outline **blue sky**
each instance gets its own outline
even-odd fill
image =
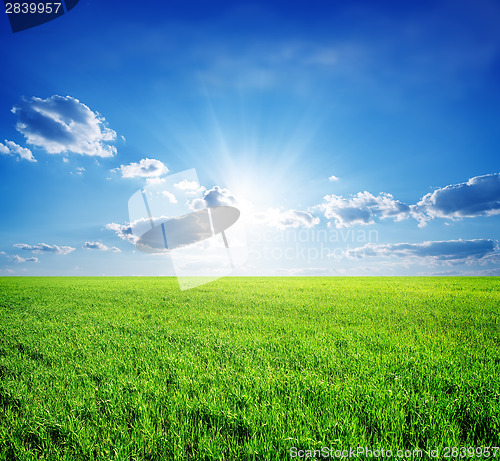
[[[235,273],[245,275],[500,275],[499,227],[500,221],[500,28],[500,5],[495,1],[380,2],[284,1],[151,1],[146,4],[82,0],[70,13],[38,27],[12,34],[6,14],[0,16],[2,71],[0,75],[0,235],[0,275],[174,275],[174,267],[169,255],[147,255],[136,250],[130,232],[128,200],[140,188],[173,174],[195,168],[206,199],[216,204],[237,204],[241,207],[249,258]]]

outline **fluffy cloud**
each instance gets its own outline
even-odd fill
[[[21,159],[26,160],[30,162],[37,162],[32,153],[30,149],[22,147],[15,143],[11,141],[5,140],[5,145],[0,142],[0,154],[12,156],[17,155]]]
[[[199,185],[196,181],[190,181],[186,179],[184,179],[178,183],[174,184],[174,188],[175,187],[181,190],[198,190],[200,186]]]
[[[467,217],[490,216],[500,214],[500,173],[495,173],[471,178],[467,182],[446,186],[426,195],[415,205],[409,206],[395,199],[391,194],[381,193],[377,196],[365,191],[349,197],[330,195],[324,196],[324,202],[316,207],[322,211],[327,219],[332,220],[336,228],[347,227],[356,224],[372,224],[381,219],[392,218],[397,222],[411,216],[418,220],[421,226],[425,225],[427,221],[436,218],[458,219]],[[334,181],[339,178],[332,176],[329,181]]]
[[[255,216],[256,221],[281,230],[289,228],[297,228],[301,227],[306,228],[311,228],[319,223],[319,218],[315,218],[313,215],[306,211],[290,210],[283,211],[276,208],[271,208],[263,213],[257,213]]]
[[[139,163],[131,163],[128,165],[123,165],[111,171],[115,172],[120,171],[123,178],[133,178],[137,177],[148,178],[158,178],[163,175],[168,173],[170,171],[168,169],[160,160],[146,158],[139,161]]]
[[[334,175],[333,175],[328,178],[330,182],[334,182],[340,180],[340,178]]]
[[[111,223],[105,225],[106,229],[114,231],[118,237],[135,245],[137,238],[133,233],[132,227],[130,223],[125,224]]]
[[[500,214],[500,174],[489,174],[474,177],[463,183],[446,186],[426,195],[415,205],[411,207],[412,214],[423,225],[429,220],[437,217],[454,219],[455,218],[486,216]]]
[[[174,204],[178,203],[178,201],[174,194],[168,191],[162,191],[161,194],[167,198],[168,198],[170,203]]]
[[[384,257],[395,257],[409,259],[417,259],[426,260],[431,262],[450,263],[470,263],[485,262],[496,256],[499,249],[497,242],[490,239],[485,239],[463,240],[436,241],[428,241],[420,243],[374,244],[370,243],[362,247],[346,251],[346,256],[353,258],[361,258],[373,256]]]
[[[178,183],[174,184],[174,187],[182,191],[187,194],[191,194],[194,195],[205,191],[204,187],[199,185],[196,181],[190,181],[186,179],[184,179]]]
[[[84,243],[83,248],[88,249],[93,249],[101,251],[102,251],[122,252],[119,248],[115,247],[108,247],[105,245],[99,242],[88,242],[88,241]]]
[[[393,198],[391,194],[382,193],[377,196],[365,191],[357,194],[348,198],[334,195],[328,195],[323,198],[325,202],[317,207],[324,213],[325,218],[332,220],[337,228],[348,227],[355,224],[373,224],[379,219],[393,218],[397,221],[402,220],[408,217],[410,208],[409,206]]]
[[[193,210],[198,210],[203,209],[207,207],[224,206],[236,206],[236,200],[232,194],[228,189],[222,188],[218,186],[214,186],[213,188],[204,192],[204,196],[193,200],[190,205]]]
[[[43,148],[47,153],[54,154],[69,152],[85,155],[103,157],[110,157],[116,154],[116,148],[106,143],[116,140],[116,133],[105,125],[105,119],[78,100],[70,96],[61,96],[55,95],[46,99],[34,97],[29,100],[23,100],[19,105],[12,107],[12,112],[18,116],[18,121],[15,128],[25,136],[28,143]]]
[[[39,261],[39,259],[35,257],[27,258],[23,258],[18,255],[14,255],[13,257],[12,255],[12,260],[17,263],[32,262],[38,263]]]
[[[64,246],[50,245],[43,243],[39,243],[35,245],[31,245],[20,243],[14,245],[14,247],[24,250],[33,252],[38,254],[49,253],[64,255],[70,253],[76,249],[69,246]]]
[[[135,245],[139,238],[138,236],[142,235],[145,231],[150,229],[150,218],[143,218],[134,221],[123,224],[113,223],[106,224],[105,227],[107,229],[115,232],[117,236],[121,239],[129,242]],[[153,222],[155,226],[158,223],[164,222],[170,217],[166,216],[160,216],[158,217],[153,217]],[[92,242],[93,244],[98,243],[96,242]]]
[[[146,183],[149,184],[161,184],[165,182],[167,178],[158,176],[156,177],[150,177],[146,178]],[[112,179],[110,178],[109,178],[107,179]]]

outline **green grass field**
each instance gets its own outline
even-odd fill
[[[396,450],[453,446],[499,446],[500,441],[500,280],[496,278],[227,278],[181,293],[174,278],[0,278],[0,459],[137,460],[211,460],[290,459],[291,447],[302,449],[343,448],[363,446]]]

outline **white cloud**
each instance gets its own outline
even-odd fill
[[[199,185],[196,181],[190,181],[186,179],[184,179],[178,183],[174,184],[174,187],[186,192],[196,193],[205,191],[204,187]]]
[[[75,248],[68,246],[64,246],[50,245],[43,243],[39,243],[35,245],[31,245],[20,243],[12,245],[15,247],[24,250],[39,254],[46,253],[50,253],[64,255],[68,254],[75,250]]]
[[[215,185],[211,190],[205,190],[204,197],[186,201],[187,205],[194,211],[204,209],[208,207],[225,206],[236,206],[236,200],[229,190]],[[142,218],[137,220],[123,224],[113,223],[106,224],[106,229],[114,231],[118,237],[135,245],[139,238],[143,233],[145,229],[149,229],[149,218]],[[196,182],[182,181],[176,185],[178,185],[177,189],[183,192],[190,191],[200,187]],[[174,194],[168,191],[160,191],[162,195],[168,198],[171,203],[177,203],[178,201]],[[172,218],[172,216],[159,216],[153,218],[153,222],[163,222]],[[191,232],[186,229],[185,241],[189,240]],[[200,240],[193,235],[192,241]]]
[[[23,258],[18,255],[14,255],[13,257],[12,255],[12,260],[17,263],[32,262],[38,263],[39,261],[39,259],[35,257],[27,258]]]
[[[311,228],[315,226],[320,222],[319,218],[315,217],[309,212],[290,209],[290,210],[283,211],[278,208],[270,208],[262,213],[257,213],[255,216],[257,223],[261,223],[281,230],[289,228]]]
[[[127,241],[135,245],[141,234],[143,234],[145,228],[149,230],[150,226],[150,218],[142,218],[132,222],[124,223],[126,224],[110,223],[105,225],[105,228],[109,230],[114,231],[119,238],[123,240]],[[153,224],[164,222],[170,218],[166,216],[153,217]],[[135,229],[136,233],[133,233]],[[146,225],[144,228],[144,223]]]
[[[55,95],[46,99],[33,97],[29,100],[23,100],[19,105],[12,107],[12,112],[19,116],[16,129],[25,136],[28,143],[43,148],[48,154],[58,154],[69,152],[85,155],[103,157],[110,157],[116,155],[116,148],[107,143],[116,140],[116,133],[106,126],[104,118],[76,99],[70,96],[61,96]]]
[[[22,147],[12,141],[5,140],[5,145],[0,142],[0,154],[7,155],[11,156],[18,155],[20,159],[26,160],[30,162],[37,162],[32,153],[30,149]]]
[[[415,205],[410,208],[413,216],[420,221],[420,226],[424,225],[428,221],[435,218],[445,218],[452,219],[468,217],[488,216],[500,214],[500,174],[490,174],[471,178],[467,182],[446,186],[426,195]]]
[[[186,179],[184,179],[178,183],[174,184],[174,188],[175,187],[181,190],[196,190],[200,187],[198,183],[195,181],[190,181]]]
[[[275,272],[290,276],[302,276],[300,277],[309,276],[336,276],[345,274],[345,270],[341,269],[337,269],[329,267],[303,267],[301,268],[279,269]]]
[[[84,243],[83,248],[88,249],[93,249],[101,251],[103,251],[121,252],[120,248],[114,247],[109,247],[99,242],[88,242],[88,241]]]
[[[325,218],[332,220],[337,228],[347,227],[357,224],[373,224],[379,219],[394,218],[397,222],[408,217],[410,207],[402,202],[395,200],[391,194],[380,193],[377,197],[366,191],[357,193],[357,194],[348,198],[334,195],[328,195],[323,198],[325,202],[316,207],[323,211]]]
[[[350,226],[356,224],[372,224],[381,219],[393,218],[396,222],[411,216],[419,221],[419,226],[424,226],[427,221],[436,218],[458,219],[467,217],[490,216],[500,214],[500,174],[496,173],[471,178],[467,182],[446,186],[426,195],[415,205],[409,206],[395,199],[391,194],[383,193],[375,196],[366,191],[347,197],[328,195],[324,197],[324,202],[316,207],[321,210],[326,218],[331,220],[337,228]],[[330,181],[339,179],[336,176],[331,176]]]
[[[111,223],[105,225],[106,229],[114,231],[120,239],[127,241],[135,245],[137,238],[133,233],[132,227],[130,223],[125,224]]]
[[[408,260],[413,260],[417,259],[434,263],[444,263],[448,264],[467,263],[490,262],[491,258],[498,255],[498,244],[494,240],[488,239],[460,240],[436,241],[428,241],[420,243],[374,244],[370,243],[358,248],[347,250],[344,255],[351,258],[380,257],[393,257],[404,258]]]
[[[163,195],[169,199],[170,203],[174,204],[178,203],[178,201],[174,194],[168,191],[161,191],[162,195]]]
[[[328,178],[330,182],[332,182],[339,181],[340,179],[340,178],[334,175],[333,175]]]
[[[486,269],[474,271],[471,271],[463,273],[460,275],[469,276],[473,276],[477,277],[481,276],[482,277],[486,276],[491,277],[499,277],[500,275],[500,268],[493,268],[489,269]]]
[[[207,207],[226,206],[236,206],[236,199],[228,189],[222,188],[219,186],[214,186],[213,188],[204,192],[204,197],[195,199],[191,202],[190,207],[195,210],[203,209]]]
[[[160,160],[146,158],[139,161],[139,163],[131,163],[128,165],[122,165],[118,168],[110,171],[115,172],[120,171],[123,178],[133,178],[137,177],[150,178],[158,178],[163,175],[167,174],[169,171],[168,169]]]
[[[165,182],[167,178],[163,177],[148,177],[150,178],[146,178],[146,183],[149,184],[161,184]],[[110,177],[109,179],[111,179]]]
[[[88,249],[94,249],[102,251],[107,251],[109,248],[105,245],[99,242],[88,242],[88,241],[84,243],[83,248]]]

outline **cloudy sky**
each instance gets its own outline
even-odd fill
[[[240,226],[229,245],[245,242],[247,260],[234,273],[249,275],[500,275],[500,27],[500,6],[496,0],[395,2],[389,1],[196,1],[103,2],[83,0],[70,12],[36,28],[12,34],[6,13],[0,15],[1,57],[0,90],[0,275],[175,275],[174,253],[150,254],[136,250],[135,220],[129,215],[129,199],[143,187],[161,191],[166,208],[194,212],[207,206],[232,205],[241,210]],[[192,262],[201,273],[213,273],[218,261]],[[168,177],[195,168],[198,182],[190,176],[171,182]]]

